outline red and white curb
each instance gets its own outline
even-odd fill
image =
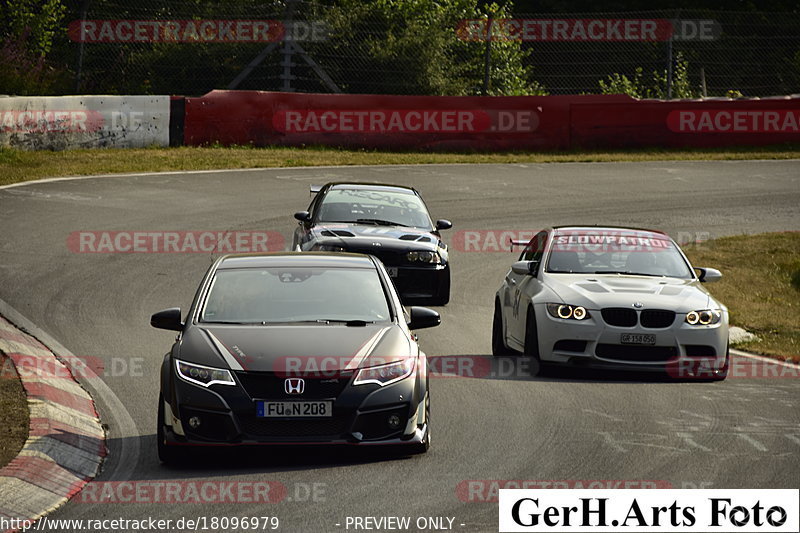
[[[0,517],[32,521],[57,508],[81,490],[83,486],[96,476],[106,454],[105,435],[92,398],[73,377],[68,367],[40,342],[19,330],[0,316],[0,350],[13,361],[16,367],[25,369],[20,376],[27,398],[30,415],[29,436],[18,456],[0,470]]]

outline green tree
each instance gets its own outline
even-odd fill
[[[347,92],[364,93],[453,95],[480,94],[483,79],[485,42],[466,40],[456,32],[460,24],[467,20],[510,17],[511,5],[500,7],[494,3],[480,8],[477,0],[379,0],[372,2],[341,0],[327,13],[327,21],[331,29],[331,38],[327,46],[325,67],[333,72]],[[492,42],[490,81],[492,94],[523,94],[542,93],[542,88],[532,82],[530,68],[523,65],[526,54],[517,40],[498,40]]]
[[[65,31],[62,21],[66,10],[60,0],[6,0],[0,4],[0,94],[41,94],[49,92],[58,84],[63,72],[49,64],[47,58],[57,33]]]

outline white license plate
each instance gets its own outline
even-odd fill
[[[389,276],[393,278],[399,277],[398,276],[398,267],[387,267],[386,269]]]
[[[622,344],[652,345],[656,344],[656,336],[652,334],[621,334],[621,338],[620,340]]]
[[[308,417],[313,418],[328,417],[332,417],[333,413],[333,401],[258,401],[256,405],[257,417],[270,418],[287,418]]]

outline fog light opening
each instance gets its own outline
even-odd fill
[[[192,416],[194,417],[190,417],[188,421],[189,425],[192,429],[197,429],[201,424],[201,419],[196,416]]]
[[[389,428],[393,429],[397,429],[401,426],[401,421],[400,417],[396,414],[392,414],[388,417],[387,421]]]

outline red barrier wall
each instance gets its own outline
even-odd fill
[[[715,147],[753,145],[766,145],[800,141],[800,98],[773,98],[775,99],[702,101],[689,100],[668,102],[647,100],[608,104],[591,104],[575,103],[571,106],[570,132],[572,148],[679,147]]]
[[[605,101],[623,104],[631,99],[624,96],[559,96],[537,97],[459,97],[305,94],[245,91],[215,91],[199,98],[186,98],[185,144],[194,145],[218,142],[225,144],[286,145],[316,144],[347,147],[476,150],[511,150],[518,149],[547,150],[566,149],[570,146],[569,106],[577,101],[588,103]]]
[[[564,150],[572,148],[663,147],[699,147],[772,144],[800,141],[800,98],[710,101],[639,101],[623,95],[589,95],[532,97],[462,97],[306,94],[248,91],[214,91],[202,97],[186,99],[184,141],[186,145],[220,144],[288,145],[324,145],[354,148],[444,150]]]

